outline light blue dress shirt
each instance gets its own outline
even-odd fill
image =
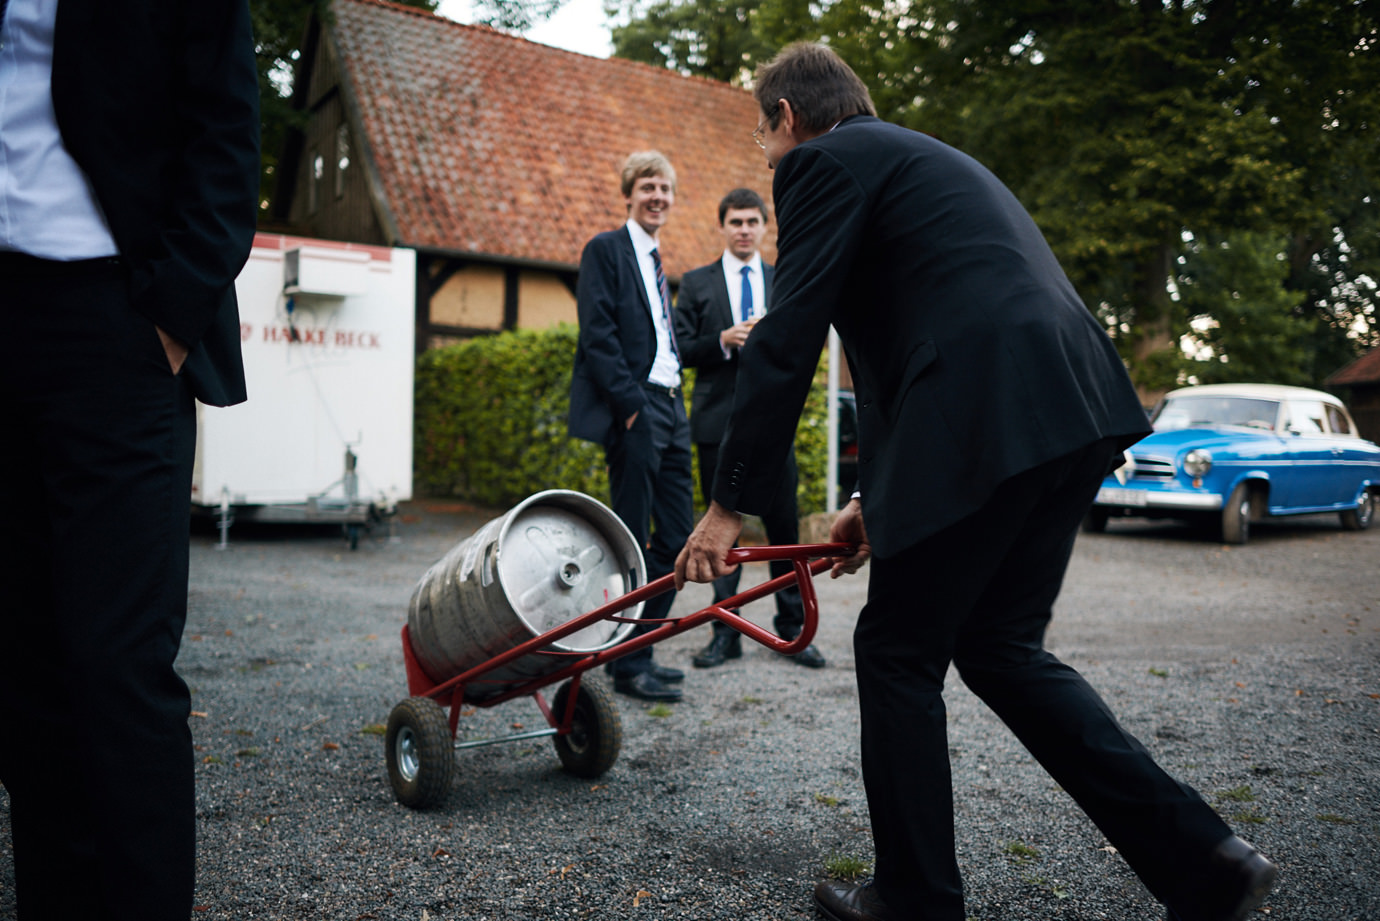
[[[118,249],[87,177],[65,149],[57,125],[51,97],[51,75],[57,3],[52,0],[9,0],[0,32],[0,250],[18,251],[44,258],[62,261],[117,256]]]

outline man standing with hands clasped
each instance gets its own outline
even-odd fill
[[[1273,864],[1233,833],[1195,791],[1165,773],[1079,674],[1044,649],[1043,640],[1082,518],[1123,449],[1149,432],[1148,422],[1114,347],[1071,286],[1034,223],[1000,181],[974,160],[934,139],[878,120],[865,85],[834,52],[821,44],[790,45],[757,73],[754,91],[763,118],[755,134],[775,172],[773,193],[779,227],[773,307],[741,349],[735,405],[721,449],[711,505],[676,562],[677,582],[721,577],[743,513],[760,512],[770,501],[830,324],[837,329],[847,352],[859,402],[860,494],[839,514],[830,539],[858,544],[854,555],[834,561],[833,576],[854,572],[871,557],[868,597],[853,633],[862,724],[861,756],[876,853],[875,878],[858,885],[822,881],[814,891],[820,913],[836,921],[964,921],[963,891],[955,854],[943,684],[950,662],[1105,834],[1175,921],[1237,921],[1261,904],[1277,873]]]
[[[676,301],[675,324],[677,339],[685,365],[698,369],[691,403],[690,432],[699,456],[701,488],[706,502],[710,500],[719,447],[733,403],[739,353],[756,321],[769,310],[773,268],[762,261],[759,250],[767,228],[767,210],[762,198],[752,189],[739,188],[727,193],[718,206],[719,227],[726,249],[719,260],[684,274]],[[798,472],[793,448],[781,473],[780,487],[761,517],[769,544],[798,544],[799,527],[796,498]],[[715,620],[711,642],[691,660],[696,667],[714,667],[741,656],[741,633]],[[792,586],[776,593],[775,630],[784,639],[794,639],[804,626],[804,610],[798,587]],[[737,593],[740,573],[738,569],[713,581],[715,605]],[[827,663],[813,643],[792,658],[805,667],[822,668]],[[773,561],[770,565],[773,578],[791,571],[790,561]]]

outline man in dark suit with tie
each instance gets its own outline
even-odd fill
[[[697,370],[691,403],[690,430],[699,458],[701,487],[706,503],[710,500],[718,450],[733,404],[738,354],[756,321],[767,312],[771,294],[773,267],[763,262],[758,251],[766,232],[767,210],[762,198],[752,189],[739,188],[727,193],[718,206],[719,230],[726,243],[721,259],[684,274],[676,300],[675,325],[677,340],[684,364]],[[798,475],[794,449],[789,452],[776,495],[761,517],[770,544],[797,544],[799,531],[796,497]],[[710,643],[691,660],[696,667],[715,667],[741,655],[741,633],[715,620]],[[793,586],[776,593],[775,631],[784,638],[793,639],[803,628],[804,612],[799,590]],[[737,593],[740,573],[738,569],[713,581],[715,604]],[[827,663],[813,643],[793,658],[799,664],[818,669]],[[771,575],[780,576],[792,570],[789,561],[772,561]]]
[[[580,329],[571,383],[568,428],[570,435],[603,444],[606,455],[613,508],[643,548],[649,581],[669,573],[693,523],[692,470],[688,421],[681,393],[681,363],[674,335],[669,288],[659,249],[659,234],[675,202],[675,172],[665,156],[653,150],[630,154],[623,167],[620,187],[630,216],[623,227],[595,235],[582,252],[577,287],[577,306]],[[683,672],[655,663],[650,646],[609,663],[617,692],[652,701],[678,701]],[[667,591],[646,602],[642,617],[649,621],[667,617],[676,593]]]
[[[712,503],[677,562],[678,580],[706,581],[721,575],[741,517],[768,504],[830,323],[844,342],[859,401],[859,492],[834,523],[832,539],[858,543],[856,554],[835,561],[833,575],[853,572],[872,556],[868,597],[853,634],[862,722],[861,754],[876,854],[875,877],[861,885],[821,882],[814,893],[821,914],[836,921],[963,921],[963,891],[954,851],[953,812],[942,687],[950,663],[1092,819],[1176,921],[1236,921],[1261,903],[1275,876],[1275,866],[1233,833],[1195,791],[1166,774],[1080,675],[1045,650],[1042,643],[1082,517],[1121,451],[1149,431],[1145,415],[1109,338],[1076,294],[1032,220],[1001,182],[974,160],[930,137],[880,122],[862,81],[827,47],[801,43],[758,70],[754,91],[763,115],[756,136],[776,171],[773,190],[779,228],[774,307],[742,350],[735,406],[721,450]]]
[[[10,0],[0,3],[0,162],[0,293],[7,325],[0,365],[0,399],[9,436],[0,458],[0,476],[12,486],[0,557],[7,600],[0,613],[0,778],[9,794],[19,918],[37,921],[89,918],[187,921],[193,901],[196,827],[189,692],[173,668],[186,616],[189,511],[197,400],[224,405],[246,398],[233,283],[251,248],[258,208],[258,86],[246,0]]]

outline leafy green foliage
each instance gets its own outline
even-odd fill
[[[1089,308],[1103,320],[1146,398],[1210,370],[1180,350],[1181,339],[1206,318],[1221,329],[1211,344],[1222,370],[1314,385],[1365,349],[1380,344],[1380,159],[1375,156],[1380,115],[1380,9],[1350,0],[1283,0],[1243,4],[1232,0],[932,0],[899,4],[878,0],[739,0],[665,0],[642,8],[633,0],[623,36],[650,35],[652,42],[614,41],[618,54],[694,74],[737,80],[791,40],[826,40],[867,82],[881,117],[936,135],[986,164],[1010,186],[1038,222]],[[1241,234],[1262,234],[1280,248],[1284,271],[1268,263],[1270,284],[1233,274],[1261,266],[1236,257],[1209,273],[1201,240],[1255,249]],[[739,36],[729,71],[691,49],[713,47],[712,30],[729,20],[753,33]],[[1222,286],[1190,305],[1171,294],[1182,256],[1199,281]]]
[[[564,0],[474,0],[473,4],[475,21],[484,23],[499,29],[520,32],[526,31],[538,22],[548,19],[563,5]]]
[[[1015,864],[1026,864],[1040,859],[1041,856],[1037,848],[1018,840],[1007,841],[1004,847],[1004,851]]]
[[[568,436],[566,424],[569,402],[569,383],[579,330],[567,323],[543,331],[519,330],[428,351],[418,359],[415,378],[415,414],[414,487],[419,494],[458,497],[493,508],[508,508],[539,491],[556,488],[580,491],[608,503],[609,492],[603,447]],[[825,372],[822,363],[797,432],[796,448],[800,474],[800,515],[823,509],[827,460]],[[685,394],[690,394],[694,377],[687,372]],[[704,506],[696,488],[696,507]]]
[[[871,863],[865,859],[850,855],[835,854],[828,857],[824,863],[824,870],[827,877],[847,881],[851,881],[861,878],[871,870]]]
[[[560,488],[576,490],[607,502],[609,495],[602,448],[567,436],[568,386],[578,333],[574,326],[563,324],[549,331],[515,331],[426,352],[418,360],[415,388],[415,482],[421,491],[434,495],[457,495],[486,506],[506,508],[543,489]]]
[[[628,22],[611,30],[613,49],[617,56],[650,63],[685,74],[691,74],[740,85],[751,75],[751,62],[769,55],[770,51],[751,26],[762,0],[735,3],[726,1],[689,4],[666,0],[645,4],[629,0],[620,5],[615,0],[605,5],[610,17],[625,13],[629,18]]]
[[[1214,243],[1195,243],[1180,261],[1183,267],[1178,279],[1185,315],[1204,324],[1194,335],[1210,355],[1188,361],[1187,368],[1197,383],[1265,380],[1277,383],[1310,386],[1336,368],[1316,368],[1312,344],[1319,321],[1316,315],[1299,310],[1298,295],[1284,287],[1289,275],[1284,242],[1269,235],[1242,233]]]

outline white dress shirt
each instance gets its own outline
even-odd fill
[[[759,253],[755,252],[749,260],[743,261],[725,249],[721,260],[732,310],[732,317],[735,324],[742,321],[742,269],[746,267],[750,269],[749,276],[752,291],[752,319],[759,319],[766,314],[766,301],[763,268]]]
[[[751,315],[753,319],[759,319],[766,314],[766,302],[764,276],[760,254],[755,252],[750,260],[744,262],[726,249],[721,259],[721,263],[729,296],[733,325],[742,322],[742,268],[749,267],[749,279],[753,294]],[[722,353],[725,359],[731,357],[731,350],[722,344],[722,337],[720,343]]]
[[[630,234],[646,291],[657,342],[656,356],[647,380],[656,385],[670,388],[679,386],[681,382],[681,364],[672,346],[671,334],[663,314],[661,294],[656,281],[655,266],[651,253],[658,248],[658,241],[651,236],[635,221],[630,219],[626,225]],[[665,305],[668,312],[671,305]]]

